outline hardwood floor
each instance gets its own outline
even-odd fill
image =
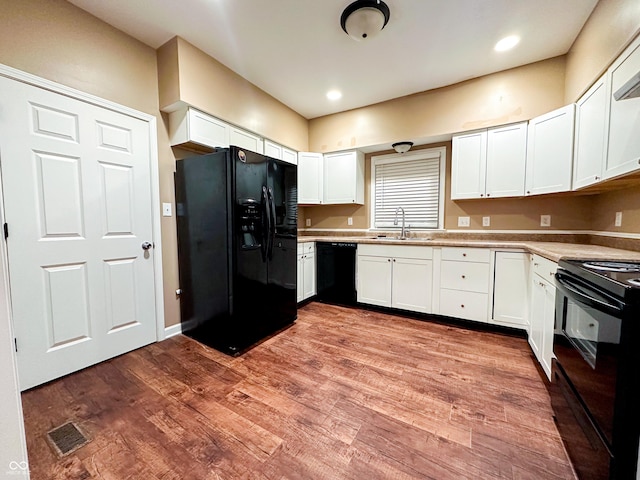
[[[297,324],[240,357],[230,358],[182,335],[154,344],[22,394],[32,479],[331,479],[569,479],[574,477],[551,416],[549,398],[524,339],[354,309],[311,303],[300,310]],[[46,431],[72,420],[92,439],[91,443],[58,460],[45,440]]]

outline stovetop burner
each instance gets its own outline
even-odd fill
[[[610,262],[606,261],[602,262],[595,261],[583,262],[583,265],[587,268],[594,270],[606,272],[616,272],[625,273],[636,272],[640,272],[640,264],[619,262]]]

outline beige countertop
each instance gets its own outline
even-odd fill
[[[597,245],[555,242],[523,241],[479,240],[449,239],[426,239],[412,238],[401,240],[391,237],[381,238],[356,236],[352,237],[340,236],[298,236],[298,242],[351,242],[360,244],[401,245],[442,246],[487,248],[498,249],[521,249],[542,256],[557,263],[561,258],[640,261],[640,252],[619,249]]]

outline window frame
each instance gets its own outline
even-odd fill
[[[402,154],[397,153],[381,155],[376,155],[371,157],[371,174],[369,184],[370,207],[369,226],[369,231],[387,231],[390,229],[399,229],[402,227],[375,227],[376,193],[375,189],[376,169],[378,164],[399,163],[406,161],[425,160],[439,158],[439,178],[438,213],[438,225],[436,228],[411,226],[411,230],[430,231],[435,231],[444,230],[444,220],[446,165],[446,146],[430,148],[420,150],[416,150]]]

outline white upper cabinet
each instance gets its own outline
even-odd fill
[[[321,153],[307,152],[298,152],[298,204],[323,204],[323,156]]]
[[[604,74],[576,103],[575,137],[574,152],[573,191],[598,182],[602,180],[604,166],[607,153],[607,134],[609,101],[608,76]]]
[[[229,144],[261,154],[263,153],[263,139],[257,135],[234,126],[230,126],[229,135]]]
[[[492,197],[511,197],[524,195],[525,168],[527,149],[527,122],[503,126],[453,136],[452,145],[453,149],[452,158],[452,192],[451,196],[452,200]]]
[[[488,129],[487,146],[486,191],[486,197],[511,197],[524,195],[525,179],[525,170],[527,151],[527,122]]]
[[[612,96],[640,70],[640,37],[638,37],[612,65],[608,72],[610,76],[610,101],[608,153],[604,171],[604,178],[612,178],[639,169],[640,165],[640,97],[617,100]]]
[[[346,204],[351,203],[360,204],[364,204],[364,154],[356,150],[325,154],[323,160],[324,164],[323,199],[323,204]]]
[[[297,164],[297,152],[289,149],[281,145],[266,139],[264,141],[264,155],[274,158],[279,159],[292,164]]]
[[[479,198],[484,197],[485,190],[487,143],[487,130],[482,130],[453,136],[452,141],[452,165],[451,198],[453,200]]]
[[[532,195],[567,191],[571,189],[575,108],[574,103],[530,120],[529,124],[528,137],[526,179],[526,195]]]
[[[192,144],[212,149],[216,147],[229,147],[229,142],[230,126],[224,122],[190,107],[187,107],[169,114],[169,130],[170,144],[173,146],[188,146]]]

